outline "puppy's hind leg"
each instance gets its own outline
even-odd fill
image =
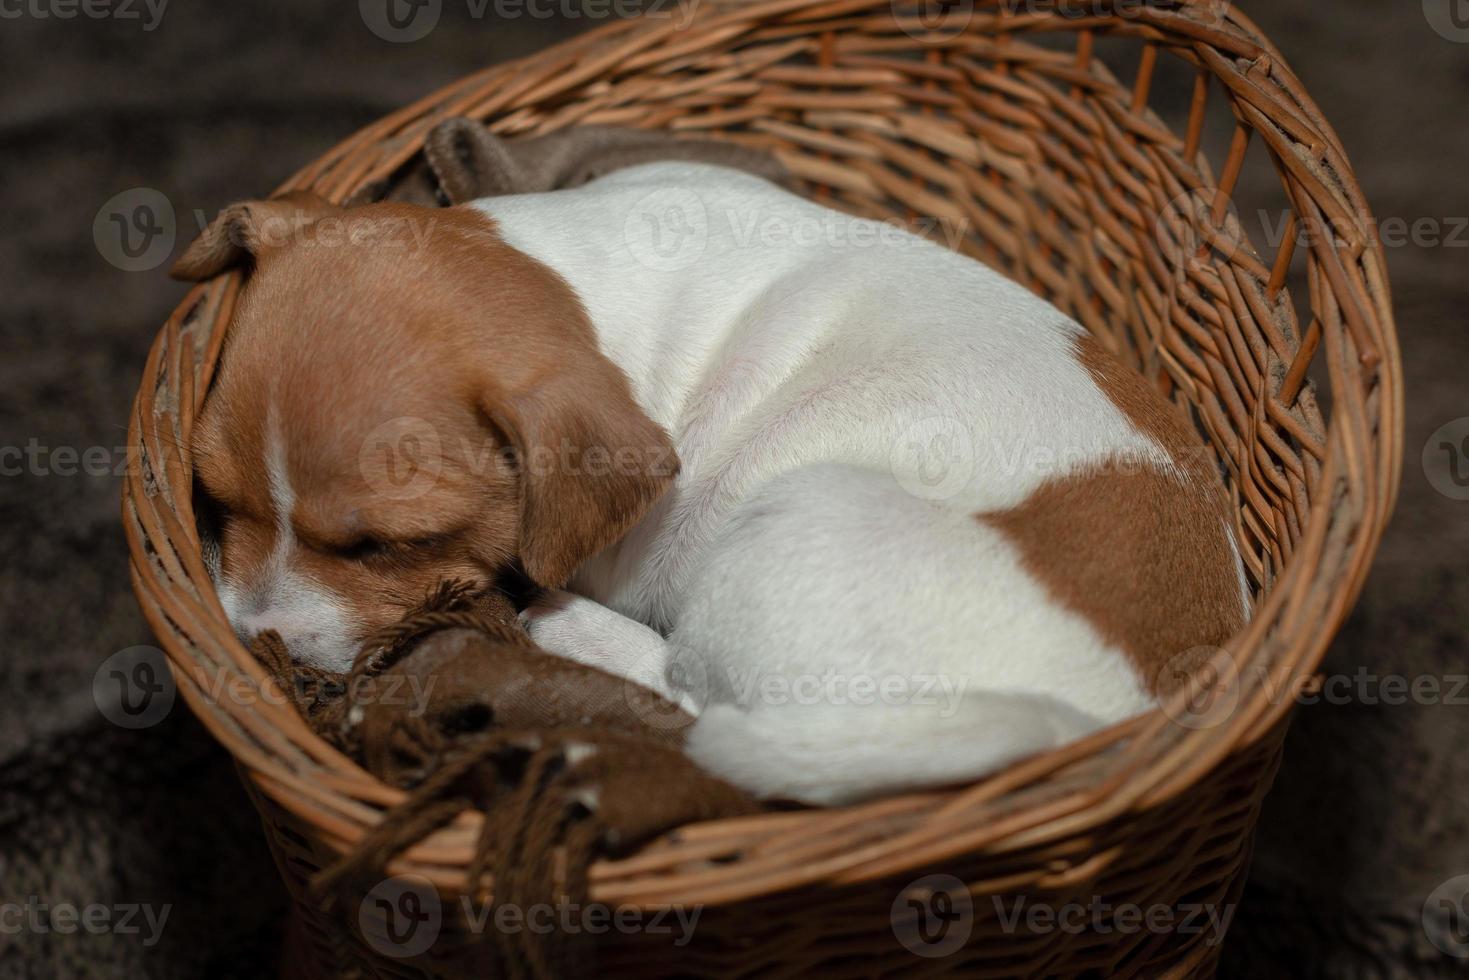
[[[761,797],[789,798],[817,804],[841,804],[885,794],[972,781],[1029,755],[1061,746],[1146,703],[1123,666],[1113,669],[1087,624],[1058,610],[1025,572],[1012,548],[963,508],[940,506],[911,496],[886,472],[823,464],[792,472],[773,481],[741,508],[694,576],[670,640],[682,656],[697,650],[709,674],[709,704],[689,732],[684,748],[702,767]]]
[[[796,800],[814,805],[844,805],[875,796],[965,782],[987,775],[1023,758],[1073,741],[1098,728],[1096,720],[1051,696],[970,690],[949,711],[940,706],[923,704],[839,703],[792,706],[757,706],[749,710],[730,704],[710,705],[689,731],[684,749],[702,768],[763,798]]]

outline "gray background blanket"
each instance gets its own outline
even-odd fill
[[[179,704],[161,724],[135,732],[107,722],[93,702],[92,679],[108,655],[152,640],[128,588],[116,477],[130,401],[155,329],[184,292],[161,269],[126,274],[104,260],[93,240],[93,219],[111,196],[140,186],[158,189],[176,206],[181,239],[230,200],[264,193],[350,131],[475,68],[547,45],[595,23],[576,2],[508,6],[447,0],[439,27],[417,43],[387,43],[366,28],[358,3],[263,0],[245,3],[0,1],[0,344],[0,562],[0,977],[257,977],[273,970],[285,904],[256,820],[226,755]],[[1226,946],[1228,976],[1416,977],[1454,974],[1469,962],[1438,954],[1421,924],[1425,903],[1438,885],[1469,870],[1469,703],[1393,704],[1379,694],[1384,676],[1463,678],[1469,606],[1469,506],[1436,490],[1419,462],[1423,446],[1441,425],[1469,415],[1469,332],[1462,324],[1469,255],[1469,118],[1469,5],[1460,0],[1258,0],[1243,6],[1281,47],[1340,133],[1378,216],[1421,228],[1389,249],[1408,383],[1407,448],[1401,504],[1361,603],[1329,654],[1327,674],[1348,678],[1346,697],[1300,708],[1264,819],[1249,887]],[[55,932],[34,907],[101,906],[98,931]]]

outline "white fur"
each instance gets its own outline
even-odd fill
[[[295,659],[342,672],[350,667],[357,649],[348,639],[348,611],[336,596],[292,568],[297,543],[290,517],[296,500],[287,468],[287,448],[273,404],[267,414],[265,457],[262,461],[267,476],[276,536],[264,573],[255,578],[255,588],[247,590],[227,575],[218,584],[218,593],[225,611],[242,642],[247,642],[264,630],[277,630]]]
[[[974,515],[1015,506],[1044,481],[1118,455],[1173,471],[1171,458],[1121,414],[1074,355],[1078,326],[1053,307],[970,259],[882,225],[842,216],[747,175],[703,165],[664,163],[624,170],[574,191],[488,199],[475,204],[493,217],[508,242],[557,270],[583,300],[605,353],[625,371],[642,408],[673,435],[684,467],[675,487],[639,526],[577,573],[573,590],[667,636],[660,655],[690,702],[708,706],[690,734],[689,751],[704,766],[755,792],[830,804],[914,786],[970,779],[1153,705],[1126,658],[1026,573],[1013,546]],[[643,675],[659,644],[641,631],[620,656],[618,632],[604,616],[531,618],[531,633],[545,648],[612,669]]]
[[[727,704],[711,705],[689,732],[685,750],[693,757],[717,766],[720,774],[734,784],[757,788],[764,796],[796,799],[818,805],[837,805],[872,795],[873,791],[898,792],[969,780],[979,773],[996,770],[1029,755],[1078,739],[1095,728],[1095,720],[1054,698],[1010,692],[976,691],[967,696],[962,710],[951,715],[934,713],[924,706],[892,706],[876,712],[866,705],[820,702],[795,711],[744,711]]]

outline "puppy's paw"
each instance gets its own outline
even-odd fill
[[[694,713],[699,706],[687,691],[672,687],[669,675],[674,650],[656,630],[583,596],[561,591],[548,591],[521,613],[521,621],[533,642],[545,652],[606,671],[637,683]]]
[[[547,652],[575,659],[569,651],[584,645],[592,631],[592,612],[582,607],[585,602],[602,609],[590,600],[561,590],[546,590],[519,614],[520,623],[537,646]]]
[[[534,642],[545,651],[568,659],[621,673],[626,661],[645,651],[651,642],[661,647],[661,637],[643,625],[591,599],[561,590],[547,590],[520,614],[521,623]]]

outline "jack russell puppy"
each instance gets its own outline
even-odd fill
[[[197,281],[244,262],[251,266],[191,448],[198,481],[223,514],[213,567],[224,608],[242,637],[275,628],[301,660],[345,670],[363,640],[449,577],[486,582],[515,562],[547,593],[524,614],[532,639],[545,650],[650,685],[696,715],[684,747],[701,766],[758,795],[829,804],[971,779],[1152,708],[1245,623],[1251,603],[1217,471],[1187,421],[1065,314],[979,263],[889,225],[847,217],[735,169],[659,162],[617,172],[574,190],[493,198],[442,210],[387,203],[344,210],[306,193],[229,207],[184,254],[174,274]]]

